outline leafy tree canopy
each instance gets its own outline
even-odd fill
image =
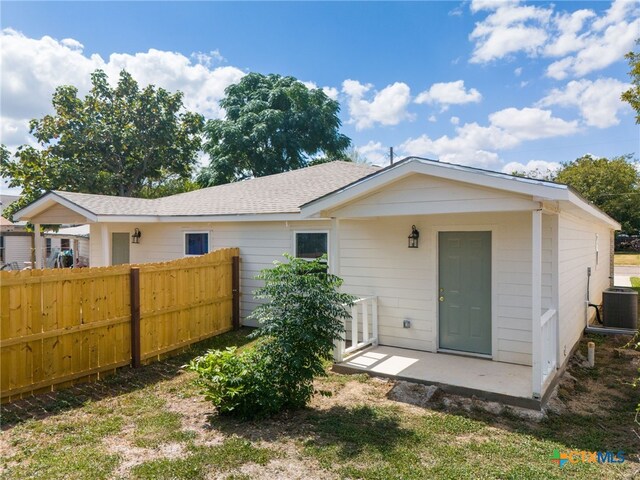
[[[352,141],[340,132],[339,103],[329,98],[321,89],[310,89],[294,78],[272,74],[266,75],[252,73],[244,77],[239,83],[229,86],[221,103],[226,112],[225,120],[209,120],[205,128],[206,141],[204,148],[211,158],[211,164],[202,170],[198,178],[199,183],[204,186],[216,185],[251,177],[263,176],[305,167],[317,157],[330,159],[343,158]]]
[[[117,86],[110,87],[106,73],[98,69],[91,75],[92,87],[84,99],[78,97],[78,89],[73,86],[59,86],[53,96],[54,114],[30,121],[30,132],[39,144],[39,149],[26,145],[20,146],[13,159],[3,156],[0,166],[0,175],[10,179],[9,186],[22,188],[22,198],[9,207],[9,215],[48,190],[58,189],[87,193],[128,196],[153,196],[153,190],[169,183],[175,185],[188,180],[191,176],[201,144],[201,132],[205,122],[201,115],[183,110],[182,92],[172,93],[152,85],[141,89],[135,79],[125,71],[121,72]]]
[[[616,157],[611,159],[603,158],[596,158],[590,155],[586,155],[572,162],[563,164],[562,169],[557,173],[555,180],[569,185],[576,189],[579,193],[622,224],[622,231],[629,233],[640,233],[640,173],[637,160],[632,159],[631,155]]]
[[[629,103],[636,112],[636,123],[640,125],[640,53],[629,52],[625,57],[626,57],[631,68],[629,74],[632,80],[632,87],[621,95],[622,100]],[[640,46],[640,38],[635,42]]]

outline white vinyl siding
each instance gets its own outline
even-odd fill
[[[86,223],[86,218],[83,216],[75,212],[60,204],[57,204],[52,206],[31,220],[32,223],[51,224],[82,224]]]
[[[590,303],[597,304],[602,304],[602,293],[610,284],[610,261],[609,248],[610,230],[606,225],[580,218],[568,213],[561,213],[559,220],[560,229],[559,242],[559,285],[561,321],[560,326],[560,363],[566,361],[566,357],[579,339],[585,326],[587,315],[587,268],[591,266],[592,272],[590,283]],[[597,233],[599,238],[599,260],[596,266],[595,237]],[[595,315],[595,310],[591,307],[588,311],[590,318]]]
[[[494,348],[496,360],[531,365],[531,212],[471,215],[465,214],[381,218],[374,220],[340,220],[340,274],[345,280],[344,290],[363,296],[377,295],[379,304],[380,344],[432,351],[437,350],[437,292],[436,227],[450,230],[471,229],[486,230],[488,224],[494,227],[492,238],[493,250],[499,254],[493,261],[496,291],[493,317],[497,323]],[[543,262],[543,290],[544,302],[549,305],[551,297],[550,262]],[[418,249],[408,249],[406,238],[414,223],[420,232],[420,245]],[[405,329],[402,325],[404,319],[411,319],[411,328]],[[551,238],[545,238],[545,243],[550,246]],[[545,237],[550,236],[550,231],[547,227]]]
[[[32,235],[19,235],[21,236],[6,235],[4,240],[5,244],[5,263],[17,262],[20,269],[26,267],[25,262],[32,262]]]
[[[283,222],[259,222],[160,224],[107,224],[109,234],[114,231],[132,231],[137,226],[143,234],[138,245],[131,244],[130,254],[132,263],[158,262],[181,258],[184,251],[184,232],[210,231],[210,244],[211,250],[228,247],[240,247],[240,258],[241,317],[246,325],[256,325],[245,319],[260,302],[253,297],[253,291],[262,284],[255,277],[261,269],[272,267],[275,260],[284,260],[283,253],[293,253],[293,231],[298,230],[327,232],[330,226],[330,221]],[[102,258],[101,233],[100,226],[91,225],[91,257],[92,265],[101,265]]]

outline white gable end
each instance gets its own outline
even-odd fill
[[[325,212],[328,217],[369,217],[395,215],[437,214],[473,212],[521,211],[539,208],[539,203],[533,201],[530,196],[435,177],[419,173],[415,173],[380,188],[373,192],[339,207]]]

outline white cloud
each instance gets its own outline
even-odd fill
[[[468,165],[489,168],[494,168],[498,166],[500,162],[499,157],[497,153],[477,148],[470,144],[466,144],[463,139],[456,138],[452,139],[446,136],[441,137],[435,140],[431,139],[428,135],[424,134],[416,138],[411,138],[400,145],[399,150],[403,156],[416,156],[425,158],[436,159],[444,162]]]
[[[381,142],[369,141],[368,143],[362,146],[356,147],[356,151],[363,157],[373,164],[378,165],[385,165],[389,163],[388,150]]]
[[[458,125],[460,122],[460,118],[456,116],[452,116],[450,119],[450,123],[454,125]]]
[[[349,123],[354,124],[357,130],[369,128],[377,124],[384,125],[396,125],[404,120],[410,120],[414,117],[406,110],[411,100],[410,89],[407,84],[400,82],[394,83],[375,93],[372,99],[368,100],[364,97],[374,88],[372,84],[363,84],[355,80],[348,79],[343,82],[342,91],[346,96],[350,115]]]
[[[71,38],[67,38],[60,41],[60,43],[66,47],[72,50],[78,50],[82,51],[84,49],[84,45],[77,41],[77,40]]]
[[[577,107],[585,123],[590,126],[605,128],[619,124],[617,115],[619,111],[627,109],[628,105],[620,100],[621,94],[631,86],[612,78],[602,78],[594,81],[584,79],[569,82],[564,89],[554,89],[537,103],[538,106],[548,106],[557,105],[565,107]]]
[[[194,64],[186,57],[179,53],[151,49],[147,52],[132,54],[111,54],[104,70],[109,74],[110,79],[114,84],[120,70],[125,69],[141,84],[154,84],[171,91],[179,90],[184,92],[184,103],[186,108],[201,113],[208,118],[221,118],[224,114],[218,103],[223,98],[226,87],[237,82],[244,76],[244,72],[235,67],[230,66],[218,67],[212,70],[201,64]]]
[[[543,52],[547,56],[561,56],[578,50],[584,47],[586,40],[585,34],[579,34],[583,28],[585,21],[595,16],[594,11],[582,9],[572,13],[560,12],[554,18],[555,25],[558,31],[558,33],[551,42],[546,45]]]
[[[522,6],[515,2],[474,2],[471,7],[472,11],[477,12],[482,9],[493,11],[483,21],[478,22],[470,35],[470,39],[476,43],[470,62],[475,63],[485,63],[508,56],[519,51],[524,51],[530,54],[535,54],[540,47],[548,40],[548,35],[544,25],[549,19],[552,13],[550,9],[532,6]]]
[[[333,100],[338,100],[339,93],[338,88],[325,86],[326,87],[321,87],[326,96]],[[312,81],[301,81],[308,89],[319,89],[318,85]]]
[[[489,118],[492,125],[500,128],[514,136],[520,140],[532,140],[557,136],[563,136],[572,134],[578,131],[578,121],[566,121],[557,117],[553,117],[551,110],[544,110],[537,108],[526,108],[520,109],[512,108],[508,108],[497,112],[492,113]]]
[[[224,95],[224,90],[228,85],[238,82],[245,72],[230,65],[211,69],[201,63],[194,62],[180,53],[150,49],[147,53],[127,54],[114,53],[106,61],[99,55],[86,55],[80,42],[73,39],[56,40],[48,36],[37,39],[28,37],[12,29],[4,29],[0,36],[0,57],[2,88],[0,93],[2,133],[2,141],[12,147],[28,141],[28,123],[26,119],[36,118],[52,112],[51,97],[56,87],[67,84],[77,86],[80,95],[86,94],[90,87],[90,73],[99,68],[105,70],[113,84],[117,83],[120,69],[126,68],[141,85],[153,84],[171,91],[184,91],[184,101],[186,108],[200,112],[209,118],[218,118],[223,115],[218,102]],[[207,55],[213,59],[214,51]]]
[[[494,10],[501,6],[508,4],[517,4],[520,0],[472,0],[470,6],[471,11],[474,13],[484,10]]]
[[[573,134],[579,129],[576,121],[567,121],[553,116],[550,111],[533,108],[516,109],[508,108],[489,115],[489,125],[482,126],[476,123],[467,123],[455,128],[455,136],[444,135],[434,140],[427,135],[422,135],[416,138],[410,138],[400,146],[399,151],[404,155],[436,157],[443,161],[494,169],[499,167],[500,161],[498,151],[514,148],[526,141]]]
[[[604,16],[596,20],[593,24],[594,29],[599,30],[603,30],[611,25],[618,24],[627,20],[634,10],[637,16],[637,3],[633,0],[614,0],[612,3],[610,8],[606,11]]]
[[[626,53],[633,48],[634,43],[640,31],[640,19],[636,10],[635,14],[629,13],[629,21],[622,20],[608,26],[601,32],[596,30],[585,38],[584,45],[575,56],[567,57],[557,62],[552,63],[548,68],[547,75],[556,79],[561,79],[570,74],[579,77],[604,68],[623,58]],[[619,0],[615,3],[620,3],[623,0]],[[630,19],[635,15],[635,20]]]
[[[420,93],[415,99],[415,103],[420,104],[438,104],[442,106],[444,111],[450,105],[456,105],[470,103],[477,103],[481,101],[482,96],[478,90],[474,88],[466,90],[463,79],[458,81],[437,83],[433,84],[429,89]]]
[[[337,88],[333,87],[326,87],[326,86],[322,88],[324,93],[331,99],[336,101],[338,100],[339,92]]]
[[[523,69],[522,67],[519,67],[514,70],[514,75],[519,77],[522,73]]]
[[[435,123],[437,121],[437,117],[435,115],[431,115],[430,117],[429,115],[428,121],[432,123]]]
[[[547,8],[521,4],[517,2],[473,2],[470,10],[475,13],[489,11],[487,17],[477,23],[470,37],[474,44],[474,49],[470,62],[475,63],[486,63],[522,52],[531,57],[559,58],[547,67],[547,76],[560,80],[572,76],[580,77],[604,68],[621,59],[632,47],[640,29],[640,8],[638,3],[632,0],[615,0],[607,11],[599,16],[591,9],[581,9],[573,12],[555,11],[554,4]]]
[[[2,88],[0,93],[3,121],[5,117],[16,119],[32,118],[51,111],[51,96],[56,86],[64,84],[74,84],[83,92],[89,91],[90,73],[97,68],[104,68],[105,62],[97,55],[86,57],[74,43],[73,48],[68,47],[71,43],[68,38],[63,44],[47,36],[37,39],[31,39],[13,30],[7,29],[2,31],[0,38],[1,45],[0,54]]]
[[[218,49],[206,53],[202,52],[195,52],[191,54],[191,58],[192,58],[198,63],[203,65],[208,68],[214,63],[221,63],[227,60],[221,55]]]
[[[518,162],[510,162],[504,165],[502,169],[502,172],[509,174],[516,172],[524,173],[526,176],[534,178],[543,178],[551,174],[556,172],[561,168],[561,164],[554,162],[550,162],[542,160],[531,160],[525,164]]]
[[[561,80],[565,79],[568,75],[567,71],[573,62],[572,57],[568,57],[561,60],[554,62],[547,67],[546,75],[557,80]]]

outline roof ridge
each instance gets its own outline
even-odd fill
[[[331,161],[290,170],[283,172],[262,176],[243,179],[218,185],[215,185],[185,192],[178,193],[171,195],[157,198],[157,200],[171,199],[175,199],[176,197],[195,193],[222,187],[228,187],[240,185],[246,182],[260,181],[288,175],[299,172],[306,171],[320,167],[325,167],[332,164],[340,164],[354,166],[365,169],[366,168],[379,168],[372,165],[358,164],[360,163],[341,160],[335,160]]]

